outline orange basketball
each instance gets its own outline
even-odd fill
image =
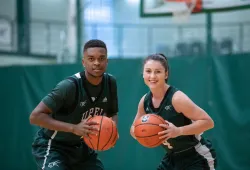
[[[114,121],[112,119],[105,116],[95,116],[87,120],[90,121],[94,121],[98,123],[99,123],[99,125],[95,125],[99,130],[98,136],[90,134],[89,133],[89,138],[84,137],[84,142],[91,148],[98,151],[104,151],[109,149],[114,146],[118,138],[118,134],[116,125]]]
[[[161,124],[167,124],[163,118],[155,114],[145,114],[147,115],[143,115],[141,118],[137,119],[135,123],[134,124],[134,133],[137,140],[140,144],[146,147],[151,148],[161,145],[164,140],[165,139],[159,139],[160,135],[159,137],[158,133],[166,129],[158,125]]]

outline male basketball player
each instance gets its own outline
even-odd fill
[[[107,49],[105,43],[100,40],[90,40],[84,45],[82,63],[85,70],[63,80],[46,96],[42,100],[31,113],[30,118],[30,123],[42,127],[36,135],[32,147],[32,152],[35,158],[38,169],[47,170],[103,170],[104,168],[102,162],[97,158],[97,153],[88,147],[81,139],[82,136],[86,136],[90,133],[96,135],[98,130],[91,125],[95,125],[98,123],[92,121],[86,122],[86,119],[95,115],[105,115],[112,118],[117,123],[118,102],[116,81],[114,77],[105,73],[108,61],[107,56]]]
[[[143,76],[145,84],[149,87],[150,91],[142,97],[139,103],[137,114],[135,118],[135,121],[142,116],[150,113],[159,115],[166,120],[167,124],[159,124],[166,129],[158,134],[160,139],[164,139],[163,145],[167,152],[157,170],[214,170],[216,166],[215,150],[211,148],[211,143],[205,139],[200,135],[205,131],[211,129],[214,125],[213,121],[209,115],[192,101],[189,97],[175,87],[170,85],[167,83],[169,72],[168,59],[162,54],[154,54],[147,57],[144,61]],[[131,134],[135,139],[134,132],[134,127],[132,124],[131,130]]]

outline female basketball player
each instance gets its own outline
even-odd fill
[[[204,131],[214,128],[214,123],[210,116],[202,109],[198,106],[186,95],[181,91],[172,86],[167,83],[169,72],[168,59],[162,54],[154,54],[147,57],[144,61],[143,76],[145,84],[149,87],[150,91],[142,97],[139,103],[137,113],[134,122],[144,114],[153,113],[159,115],[165,119],[168,125],[164,124],[159,125],[167,129],[159,133],[160,139],[165,139],[163,145],[167,152],[157,170],[214,170],[216,165],[215,151],[211,147],[211,143],[205,140],[201,135]],[[134,127],[132,124],[131,130],[131,134],[135,139],[134,132]]]

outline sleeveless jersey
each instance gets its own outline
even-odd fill
[[[64,108],[60,109],[57,113],[52,113],[52,117],[57,120],[73,124],[77,124],[81,122],[82,119],[85,119],[89,117],[89,115],[102,115],[107,114],[107,112],[111,104],[110,101],[111,92],[110,91],[110,75],[106,73],[104,74],[102,82],[102,89],[98,96],[96,97],[91,97],[85,87],[83,87],[83,83],[82,82],[83,76],[80,75],[80,73],[78,73],[74,75],[69,78],[76,83],[74,84],[77,85],[76,95],[77,101],[76,99],[75,105],[76,105],[70,113],[68,113],[69,108]],[[81,142],[80,136],[78,136],[72,133],[62,132],[42,128],[40,131],[42,131],[46,136],[50,138],[54,141],[59,141],[68,143],[73,144],[77,144]]]
[[[151,113],[156,114],[160,116],[164,119],[172,123],[177,127],[188,125],[192,123],[192,121],[186,117],[181,113],[176,112],[172,104],[172,98],[175,92],[179,90],[172,86],[170,86],[165,94],[165,95],[160,105],[157,109],[153,107],[152,98],[152,93],[150,92],[147,93],[144,100],[144,109],[147,114]],[[200,137],[201,136],[192,135],[188,135],[190,136],[181,136],[174,138],[172,138],[167,141],[170,145],[170,147],[168,146],[163,145],[164,148],[168,151],[172,151],[176,152],[185,150],[190,148],[193,147],[199,143]]]

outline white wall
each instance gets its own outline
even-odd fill
[[[30,14],[31,16],[31,51],[32,53],[47,54],[45,53],[53,54],[57,54],[61,49],[63,45],[60,36],[63,31],[67,32],[67,26],[68,4],[68,0],[30,0],[31,4],[30,8],[31,10]],[[15,11],[16,9],[16,0],[0,0],[0,17],[7,17],[13,21],[15,21],[16,15]],[[0,44],[0,49],[7,50],[16,50],[16,39],[14,39],[13,47],[7,46],[1,46]],[[16,24],[12,22],[14,31],[13,37],[17,37],[16,34]]]
[[[206,40],[206,31],[204,26],[193,28],[182,28],[182,35],[180,35],[180,31],[177,26],[172,21],[171,17],[140,18],[139,4],[139,0],[125,0],[113,0],[111,7],[114,9],[110,12],[112,16],[110,21],[105,22],[105,20],[98,21],[94,21],[95,24],[101,23],[105,23],[106,27],[99,26],[96,30],[89,26],[85,28],[84,41],[88,40],[92,38],[99,38],[105,41],[108,46],[110,56],[119,56],[121,50],[124,56],[143,56],[157,51],[157,46],[166,45],[173,50],[176,42],[181,41],[199,40],[204,41]],[[60,37],[64,31],[67,32],[68,6],[68,0],[31,0],[31,51],[34,53],[47,54],[58,54],[63,47],[63,43]],[[213,22],[214,26],[213,31],[214,38],[219,41],[224,37],[231,37],[235,40],[236,52],[239,47],[240,42],[239,27],[238,22],[250,22],[250,10],[244,10],[242,11],[235,11],[223,13],[217,13],[213,14]],[[14,20],[15,18],[16,0],[0,0],[0,16],[6,16]],[[190,24],[206,24],[206,14],[198,14],[196,15],[192,15],[189,22],[186,26]],[[243,49],[246,51],[250,51],[250,26],[246,26],[243,31],[244,31]],[[100,9],[107,4],[108,0],[102,0],[102,4],[98,5],[99,1],[94,1],[95,3],[94,8]],[[219,23],[229,23],[236,24],[232,27],[225,26],[223,27],[219,27],[215,25]],[[132,26],[127,24],[147,24],[154,27],[150,29],[146,26],[138,27]],[[12,49],[8,47],[0,47],[0,49]],[[121,28],[115,27],[117,23]],[[15,37],[15,27],[13,36]],[[14,41],[14,50],[16,45]],[[97,37],[94,36],[96,31]],[[82,0],[86,2],[90,0]]]
[[[182,29],[182,39],[180,39],[180,31],[177,27],[178,25],[173,22],[172,17],[155,17],[141,18],[140,15],[139,0],[121,0],[119,1],[114,1],[114,18],[113,22],[118,24],[148,24],[154,27],[151,31],[152,33],[150,37],[151,42],[149,43],[148,35],[150,30],[145,26],[144,28],[128,27],[124,25],[123,32],[123,49],[125,55],[137,55],[139,54],[144,55],[148,53],[155,52],[157,51],[157,45],[166,45],[170,48],[174,48],[175,43],[180,41],[189,42],[192,40],[202,40],[205,44],[206,38],[206,31],[205,27],[206,19],[206,14],[199,14],[191,15],[190,19],[187,24],[182,24],[185,26],[196,24],[204,24],[204,26],[194,28],[194,27]],[[224,38],[229,37],[234,39],[235,44],[234,44],[236,52],[239,50],[240,39],[239,30],[239,23],[250,22],[250,14],[250,10],[243,10],[237,11],[218,13],[214,13],[212,16],[213,20],[213,35],[215,40],[220,42]],[[250,25],[244,27],[244,31],[243,50],[250,51],[250,37]],[[231,26],[217,26],[223,23],[231,23]]]
[[[61,33],[68,31],[66,26],[67,22],[68,8],[68,0],[30,0],[31,2],[31,18],[32,22],[31,27],[31,52],[35,53],[39,53],[43,54],[44,53],[57,54],[61,50],[63,42],[60,38]]]
[[[173,24],[173,23],[170,17],[156,17],[142,18],[140,17],[140,13],[139,4],[140,6],[139,0],[136,0],[139,2],[135,3],[129,3],[129,0],[122,0],[120,1],[114,1],[114,22],[116,23],[120,23],[125,24],[123,23],[144,24]],[[205,15],[203,14],[199,15],[195,15],[191,17],[190,23],[205,23]]]
[[[0,67],[4,66],[19,65],[36,65],[51,64],[55,64],[56,62],[56,60],[50,59],[43,59],[35,58],[24,56],[3,55],[0,55]]]
[[[0,15],[9,17],[11,19],[15,19],[16,14],[15,10],[16,12],[16,0],[0,0]]]
[[[114,1],[114,22],[117,23],[121,23],[123,24],[128,23],[132,23],[136,24],[140,23],[155,24],[174,24],[171,19],[171,17],[154,17],[142,18],[139,16],[140,12],[139,10],[140,0],[134,0],[134,3],[131,3],[132,0],[122,0],[118,1]],[[230,12],[216,13],[213,14],[213,18],[215,23],[228,22],[243,22],[250,21],[250,17],[246,17],[246,16],[250,16],[250,8],[249,10],[231,11]],[[205,14],[195,14],[197,15],[192,15],[189,22],[190,24],[199,23],[205,23],[206,19],[206,18]]]
[[[34,20],[42,20],[49,21],[47,20],[57,21],[61,21],[66,22],[67,20],[68,4],[68,0],[30,0],[31,4],[31,19]]]
[[[5,44],[0,44],[0,50],[4,50],[11,51],[16,49],[16,26],[15,22],[11,22],[15,20],[16,16],[16,0],[0,0],[0,20],[2,20],[1,23],[3,22],[11,26],[9,26],[9,28],[13,29],[13,34],[11,29],[10,31],[11,33],[10,35],[9,33],[12,44],[4,43]],[[1,29],[3,29],[2,27]]]

